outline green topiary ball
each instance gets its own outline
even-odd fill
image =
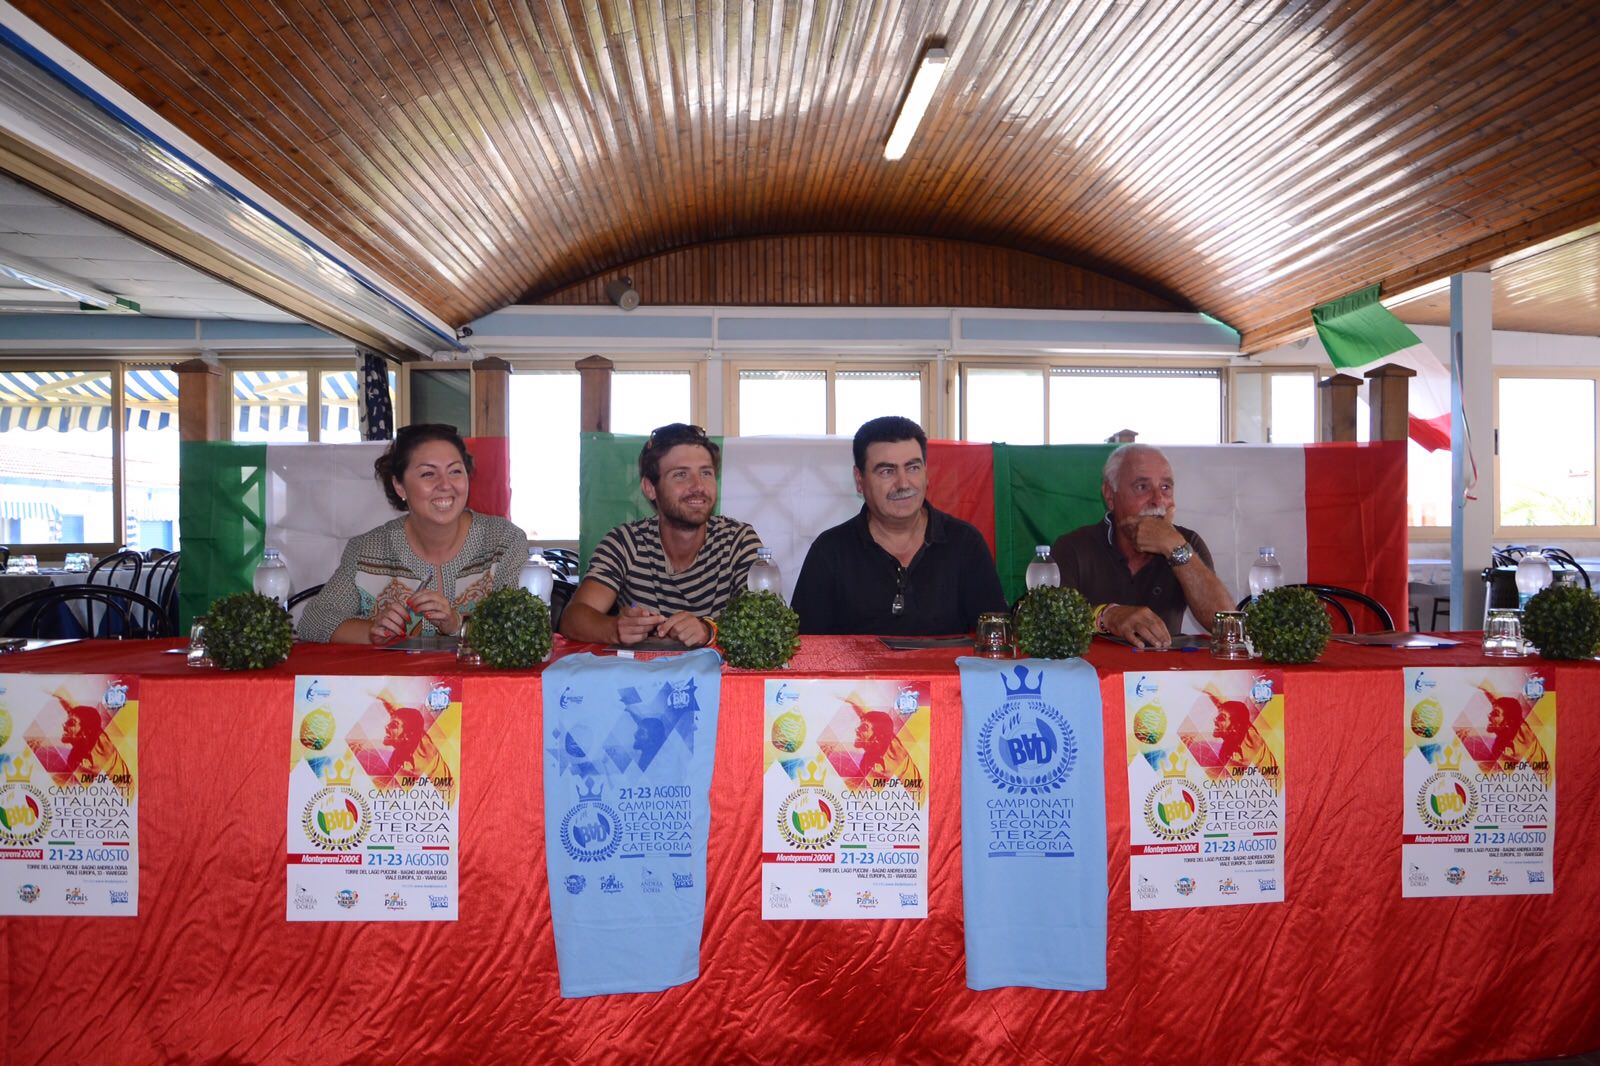
[[[497,590],[476,603],[464,628],[467,642],[489,666],[501,669],[523,669],[543,660],[553,647],[549,609],[541,599],[519,586]]]
[[[1246,634],[1264,661],[1276,663],[1308,663],[1316,661],[1326,646],[1332,631],[1332,626],[1326,610],[1314,591],[1303,587],[1285,586],[1267,590],[1246,608]]]
[[[262,669],[278,664],[287,658],[293,643],[293,625],[287,612],[273,599],[255,592],[241,592],[217,598],[199,621],[205,625],[205,645],[208,656],[220,668],[226,670]]]
[[[1523,612],[1523,634],[1539,651],[1542,658],[1555,660],[1579,660],[1593,657],[1600,648],[1600,600],[1588,589],[1574,585],[1553,585],[1536,594],[1530,599]]]
[[[1080,657],[1089,646],[1094,630],[1092,606],[1077,589],[1051,586],[1040,586],[1026,593],[1017,605],[1015,615],[1018,644],[1024,655],[1038,658],[1061,659]]]
[[[718,642],[729,665],[740,668],[767,670],[779,669],[786,664],[799,648],[799,617],[774,591],[739,592],[719,617]]]

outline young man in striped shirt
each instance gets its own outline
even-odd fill
[[[721,448],[699,427],[676,423],[654,430],[639,456],[640,488],[657,515],[613,528],[597,545],[584,578],[562,615],[560,630],[570,640],[631,646],[649,638],[671,639],[693,648],[714,642],[716,631],[714,619],[744,585],[761,541],[751,525],[713,513],[717,498]]]

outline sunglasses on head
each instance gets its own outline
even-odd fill
[[[681,423],[674,423],[654,429],[648,437],[648,446],[654,446],[660,443],[679,443],[688,442],[705,443],[710,439],[703,428],[696,425]]]

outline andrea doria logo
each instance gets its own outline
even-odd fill
[[[1075,736],[1064,716],[1042,698],[1043,670],[1038,670],[1030,684],[1027,666],[1014,667],[1015,684],[1007,674],[1000,675],[1007,698],[989,715],[980,731],[977,754],[980,766],[995,786],[1009,793],[1045,794],[1058,790],[1072,772],[1078,754]]]

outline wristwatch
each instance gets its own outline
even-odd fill
[[[1181,566],[1189,562],[1194,557],[1194,550],[1186,541],[1173,551],[1168,558],[1169,563],[1175,567]]]

